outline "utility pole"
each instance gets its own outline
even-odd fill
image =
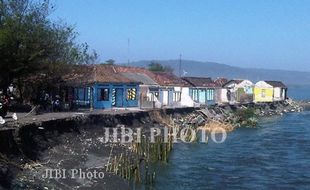
[[[181,77],[182,73],[182,54],[180,54],[179,57],[179,77]]]
[[[128,59],[128,63],[127,63],[129,67],[130,61],[130,39],[129,37],[127,42],[129,43],[127,43],[128,47],[127,46],[128,50],[127,48]]]

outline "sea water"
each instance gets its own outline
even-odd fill
[[[310,112],[303,113],[293,113],[278,117],[269,118],[261,121],[259,128],[241,128],[229,134],[225,142],[221,144],[217,144],[211,141],[207,144],[176,144],[170,158],[170,162],[165,165],[161,165],[158,169],[157,181],[154,189],[178,189],[182,190],[197,189],[279,189],[305,189],[310,188]]]
[[[161,164],[157,169],[157,177],[154,189],[167,190],[176,189],[180,190],[203,189],[310,189],[310,111],[299,113],[292,113],[260,119],[260,124],[258,128],[240,128],[228,134],[226,141],[224,143],[218,144],[211,141],[207,144],[195,143],[187,144],[183,143],[175,144],[168,164]],[[303,100],[310,99],[310,88],[305,88],[298,87],[291,90],[290,95],[293,99]],[[299,92],[293,90],[300,90]]]

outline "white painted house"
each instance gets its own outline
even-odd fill
[[[218,78],[214,81],[217,87],[215,89],[215,103],[218,104],[225,104],[229,103],[227,96],[227,92],[228,92],[226,88],[223,88],[223,84],[224,85],[229,81],[225,78]]]
[[[282,101],[286,99],[287,97],[287,86],[285,85],[280,81],[265,81],[265,82],[273,87],[273,101]]]
[[[159,94],[159,101],[162,102],[162,106],[165,107],[192,107],[196,106],[195,102],[191,99],[190,95],[190,91],[189,89],[190,85],[181,79],[176,76],[172,73],[166,72],[153,72],[152,76],[154,80],[155,81],[160,85]]]

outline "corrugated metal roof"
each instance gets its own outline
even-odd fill
[[[137,82],[141,83],[145,85],[158,85],[157,83],[148,76],[146,74],[140,73],[133,73],[127,72],[129,73],[120,73],[127,78]]]
[[[195,87],[217,87],[218,85],[209,77],[183,77],[182,79],[184,80],[190,84]]]
[[[287,88],[287,86],[280,81],[265,81],[265,82],[274,87]]]

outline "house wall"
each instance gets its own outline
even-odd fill
[[[286,88],[284,89],[282,89],[282,96],[283,100],[287,99],[287,90],[289,89]]]
[[[243,80],[242,82],[238,84],[234,82],[231,83],[225,86],[226,88],[230,89],[230,93],[231,91],[229,102],[233,103],[238,102],[244,103],[245,102],[252,102],[253,100],[253,89],[254,85],[251,81],[247,80]]]
[[[251,86],[247,86],[243,87],[239,87],[236,92],[236,101],[241,103],[245,103],[252,102],[253,100],[253,87]]]
[[[161,106],[167,107],[171,107],[173,104],[173,93],[174,89],[170,87],[171,88],[167,87],[168,88],[164,87],[160,87],[162,88],[159,88],[159,102],[163,105]]]
[[[140,99],[139,106],[142,108],[159,108],[161,107],[161,103],[158,98],[159,98],[159,90],[158,86],[140,85]]]
[[[274,100],[273,98],[274,101],[279,101],[283,100],[282,97],[282,88],[278,87],[276,87],[273,89],[274,93],[273,91],[274,95],[273,93]]]
[[[195,104],[191,97],[190,96],[190,88],[188,87],[182,87],[181,94],[181,105],[187,107],[194,107],[195,105]]]
[[[159,97],[158,99],[162,107],[191,107],[195,106],[195,104],[189,94],[189,88],[187,87],[163,87],[159,89]]]
[[[162,93],[162,99],[163,97],[162,102],[163,106],[168,106],[169,104],[169,91],[167,90],[163,90]]]
[[[227,103],[229,102],[227,96],[227,89],[225,88],[219,88],[215,90],[216,94],[216,97],[215,102],[219,104]]]
[[[196,88],[190,88],[189,93],[190,96],[193,101],[194,102],[198,103],[202,105],[211,105],[215,104],[216,94],[215,89],[213,88],[198,88],[194,87]]]
[[[254,89],[254,102],[272,102],[273,100],[273,88],[256,87]]]
[[[221,88],[216,88],[215,91],[215,101],[217,104],[221,104],[221,90],[222,92]]]
[[[274,96],[273,100],[276,101],[282,101],[286,99],[286,89],[284,88],[279,87],[275,87],[274,89],[274,93],[273,97]]]

